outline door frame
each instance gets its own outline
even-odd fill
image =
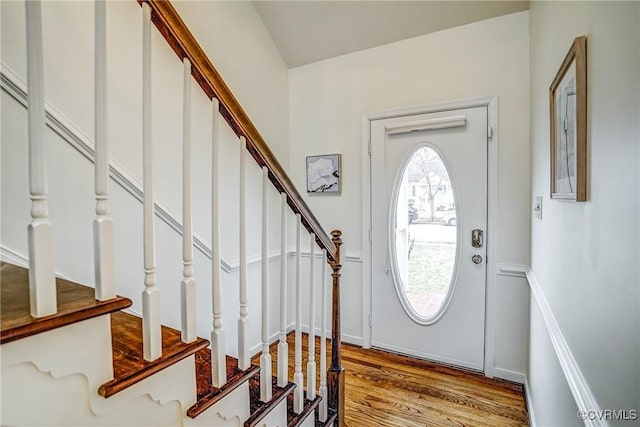
[[[488,138],[487,157],[487,212],[486,255],[486,290],[485,303],[484,374],[488,377],[494,377],[495,331],[495,316],[494,301],[496,262],[495,256],[498,203],[498,168],[499,164],[498,149],[499,130],[498,123],[498,95],[485,97],[457,100],[445,103],[424,105],[364,113],[362,117],[362,276],[362,322],[363,348],[371,348],[372,267],[371,258],[371,180],[370,148],[371,140],[371,121],[376,120],[477,107],[487,107]]]

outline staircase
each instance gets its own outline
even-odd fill
[[[95,0],[95,215],[93,224],[95,284],[88,286],[56,276],[52,243],[54,226],[49,220],[46,166],[43,138],[47,116],[45,104],[41,6],[39,0],[26,1],[28,76],[27,82],[29,139],[29,190],[31,201],[31,221],[27,230],[29,258],[17,256],[0,264],[1,302],[1,425],[206,426],[344,426],[344,372],[340,357],[340,231],[325,232],[265,142],[169,1],[139,1],[143,23],[143,183],[142,187],[144,249],[139,272],[145,276],[140,295],[119,296],[115,272],[115,237],[109,202],[110,160],[106,135],[106,1]],[[180,330],[161,324],[160,290],[157,284],[155,225],[157,205],[153,190],[153,146],[150,118],[151,96],[151,33],[154,25],[183,64],[183,221],[179,226],[182,236],[183,273],[179,301],[171,301],[180,313]],[[198,317],[193,249],[191,163],[191,83],[193,78],[212,103],[212,152],[211,285],[212,302],[211,330],[206,339],[198,335]],[[224,119],[235,134],[240,145],[238,315],[236,336],[227,336],[227,318],[223,319],[223,272],[220,192],[223,178],[220,173],[220,118]],[[260,309],[249,306],[247,183],[247,167],[252,158],[261,169],[262,183]],[[281,210],[280,281],[273,284],[269,279],[268,236],[273,231],[268,222],[270,186],[276,189]],[[288,287],[287,214],[291,210],[296,217],[295,293]],[[272,341],[268,322],[274,311],[268,296],[275,285],[280,294],[277,341]],[[302,234],[309,233],[309,279],[302,280]],[[250,321],[261,325],[260,353],[251,355]],[[310,344],[305,358],[302,353],[302,312],[309,321]],[[294,349],[290,352],[287,341],[290,305],[294,305]],[[142,316],[130,310],[134,299],[141,299]],[[228,352],[227,340],[237,341],[237,352]],[[259,319],[248,317],[252,309],[260,313]],[[314,338],[317,327],[320,331],[319,349]],[[316,307],[323,320],[316,326]],[[308,293],[309,301],[303,301],[303,291]]]

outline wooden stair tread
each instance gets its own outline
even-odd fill
[[[192,418],[195,418],[206,410],[220,401],[238,387],[255,375],[260,369],[258,366],[252,365],[248,369],[243,371],[238,368],[238,360],[230,356],[226,356],[227,381],[222,387],[213,387],[211,384],[212,379],[211,366],[211,351],[208,347],[198,351],[195,356],[196,362],[197,402],[187,410],[187,415]]]
[[[300,414],[296,414],[293,409],[293,402],[294,404],[293,393],[287,397],[287,405],[288,409],[287,414],[287,427],[297,427],[301,425],[311,413],[315,411],[319,404],[322,398],[318,395],[312,400],[305,399],[304,404],[303,410]]]
[[[316,419],[315,426],[318,427],[332,426],[336,420],[337,418],[337,412],[329,408],[328,407],[327,420],[324,422],[320,421],[317,417]]]
[[[104,397],[109,397],[190,356],[209,345],[207,339],[199,338],[191,343],[182,343],[180,331],[162,325],[162,356],[154,361],[146,361],[143,357],[142,318],[122,312],[111,313],[113,361],[114,379],[100,386],[98,393]]]
[[[95,289],[56,277],[56,289],[58,310],[56,314],[40,318],[33,318],[30,313],[29,286],[29,274],[28,269],[3,262],[0,266],[0,276],[1,286],[0,307],[1,319],[0,344],[3,344],[102,315],[112,313],[131,306],[131,300],[120,296],[106,301],[96,301],[95,296]]]
[[[247,427],[253,427],[258,426],[261,421],[284,399],[295,389],[296,385],[292,383],[288,383],[285,387],[277,387],[277,377],[272,378],[273,391],[271,400],[265,403],[260,401],[260,385],[259,376],[254,376],[249,380],[250,386],[250,410],[251,416],[245,421],[244,426]]]

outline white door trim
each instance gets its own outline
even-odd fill
[[[486,106],[488,114],[489,138],[487,164],[488,173],[487,180],[488,189],[487,234],[486,240],[487,250],[486,260],[487,264],[486,291],[484,354],[484,374],[488,377],[494,377],[494,364],[495,320],[494,303],[495,277],[496,267],[495,263],[498,202],[498,128],[498,96],[493,96],[459,100],[440,104],[409,107],[366,113],[362,115],[362,240],[362,322],[363,348],[371,348],[371,299],[372,295],[371,278],[371,210],[370,123],[374,120]]]

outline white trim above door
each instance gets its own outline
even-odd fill
[[[487,166],[488,170],[487,183],[487,233],[486,237],[487,253],[486,259],[487,265],[485,315],[485,335],[484,374],[489,377],[493,377],[494,371],[495,314],[494,309],[495,277],[496,267],[495,263],[498,196],[498,96],[468,99],[433,105],[427,105],[394,109],[362,114],[362,183],[363,189],[362,210],[363,214],[362,223],[363,248],[362,257],[362,307],[363,347],[367,348],[371,347],[371,299],[372,295],[371,280],[371,211],[371,202],[370,129],[371,121],[397,117],[407,117],[407,122],[411,122],[411,116],[429,113],[457,110],[468,108],[486,106],[488,115],[488,127],[487,131],[488,141]]]

